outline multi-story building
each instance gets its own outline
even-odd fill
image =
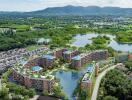
[[[33,66],[41,66],[42,65],[41,58],[42,57],[37,57],[39,58],[36,58],[27,62],[24,66],[29,68]]]
[[[30,76],[26,75],[22,73],[21,73],[15,69],[13,69],[13,77],[14,81],[18,82],[18,83],[27,87],[28,88],[33,88],[40,91],[48,91],[49,93],[53,93],[54,78],[48,79],[42,77],[34,78]]]
[[[55,56],[49,55],[44,55],[41,60],[41,63],[44,68],[51,68],[53,65],[56,58]]]
[[[63,52],[67,50],[67,49],[62,48],[58,49],[60,48],[53,50],[51,53],[51,55],[55,56],[57,58],[62,58],[63,56]]]
[[[93,83],[92,80],[92,76],[94,72],[95,68],[96,67],[92,64],[89,68],[88,66],[87,72],[85,73],[81,82],[81,88],[84,90],[89,91],[90,94],[92,91],[92,87]]]
[[[98,60],[107,59],[108,57],[108,51],[106,50],[99,50],[97,51],[90,52],[86,53],[83,53],[79,55],[72,58],[71,66],[78,69],[80,67],[84,65],[85,64],[89,63],[90,61],[94,61]]]
[[[93,52],[92,51],[91,56],[92,60],[96,60],[94,61],[98,60],[107,59],[108,57],[108,51],[106,50],[97,50]]]
[[[78,55],[79,53],[79,51],[75,50],[74,51],[68,50],[64,52],[63,53],[63,57],[65,61],[70,62],[73,57]]]

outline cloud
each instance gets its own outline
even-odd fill
[[[119,7],[132,8],[132,0],[0,0],[0,10],[5,11],[29,11],[43,9],[49,7],[65,6],[67,5],[82,6],[89,6],[94,5],[103,7],[106,6],[112,6]]]

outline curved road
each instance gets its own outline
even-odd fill
[[[105,76],[107,72],[113,69],[117,66],[122,66],[122,63],[119,63],[119,64],[112,66],[108,68],[101,73],[99,75],[96,80],[96,81],[92,95],[91,100],[96,100],[98,92],[99,87],[100,85],[101,79]]]

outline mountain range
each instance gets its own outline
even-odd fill
[[[0,14],[10,14],[8,13],[13,14],[18,14],[33,15],[90,15],[99,14],[114,15],[132,15],[132,8],[128,8],[112,7],[106,7],[90,6],[86,7],[78,6],[66,6],[62,7],[56,7],[48,8],[41,10],[29,12],[20,12],[22,13],[18,12],[0,12]]]

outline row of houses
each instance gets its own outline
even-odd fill
[[[24,48],[18,49],[9,50],[9,51],[0,52],[0,70],[4,70],[9,67],[13,66],[14,64],[18,62],[22,59],[23,59],[24,56],[29,56],[27,57],[32,56],[43,52],[48,49],[46,48],[42,47],[44,48],[40,48],[32,51],[28,51],[25,49]]]

